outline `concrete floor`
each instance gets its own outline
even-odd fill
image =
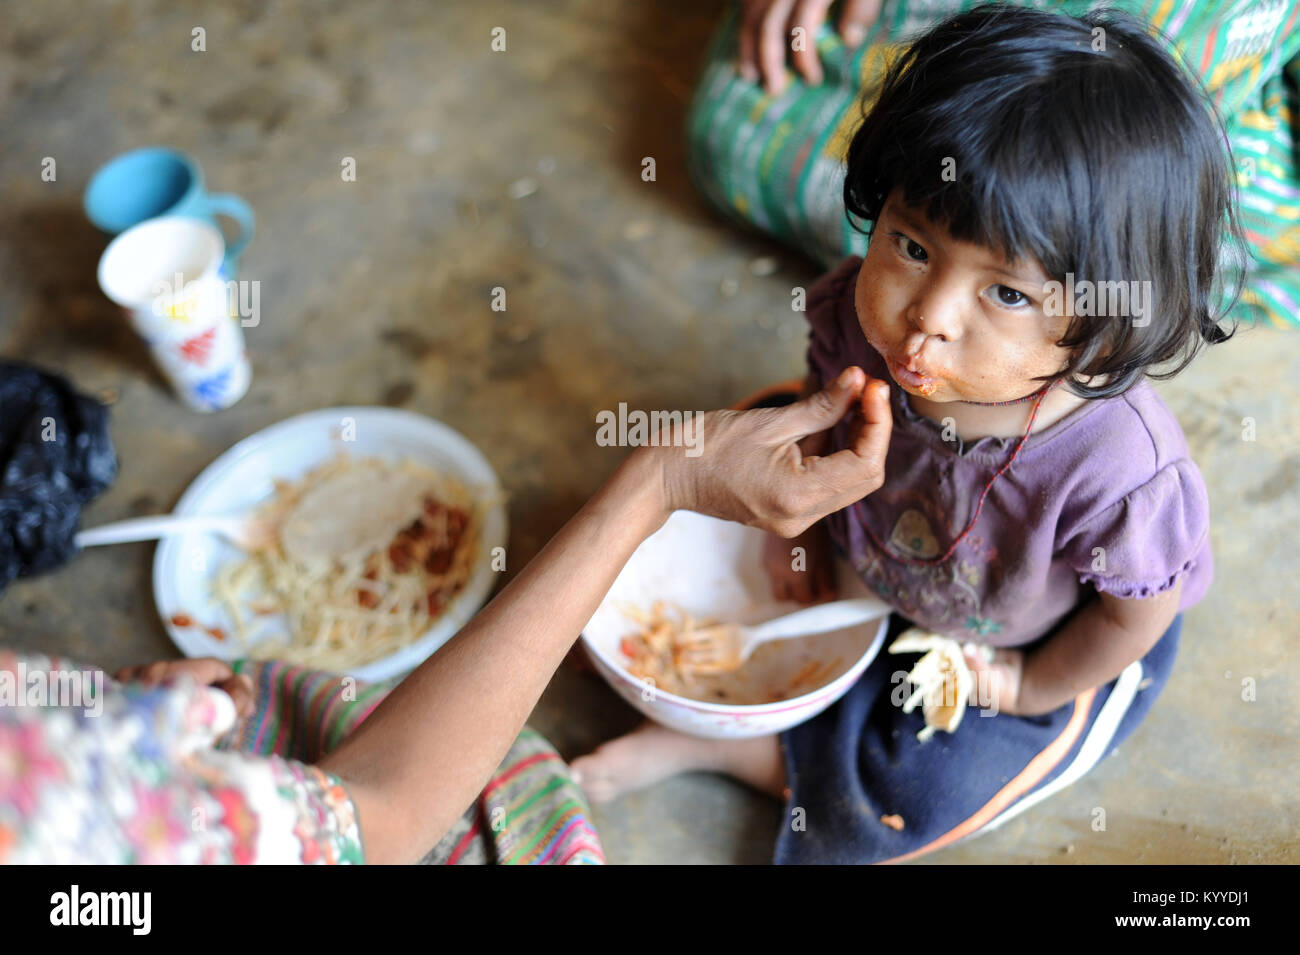
[[[720,222],[686,183],[681,130],[687,97],[720,3],[700,3],[383,3],[85,4],[71,0],[9,3],[0,56],[5,146],[0,156],[0,352],[65,372],[87,391],[114,390],[113,433],[122,464],[119,482],[86,513],[86,525],[168,509],[195,475],[235,440],[302,410],[345,404],[397,404],[445,421],[478,443],[511,491],[511,567],[521,567],[613,468],[622,452],[592,442],[594,414],[604,407],[722,407],[764,384],[800,373],[804,328],[787,307],[789,289],[816,277],[810,261]],[[1300,629],[1295,531],[1300,519],[1300,334],[1248,329],[1159,390],[1179,415],[1211,491],[1217,578],[1210,595],[1187,616],[1179,667],[1156,710],[1123,749],[1082,781],[993,834],[930,857],[930,862],[1299,862],[1296,749],[1300,676],[1292,659]],[[242,278],[261,280],[262,324],[247,333],[255,380],[243,402],[214,417],[190,413],[173,399],[93,279],[104,240],[82,217],[79,196],[92,170],[117,152],[148,143],[170,143],[202,159],[211,189],[242,194],[257,212],[259,234],[244,257]],[[0,643],[68,654],[110,667],[177,655],[151,609],[151,545],[88,551],[56,574],[14,584],[0,599]],[[717,778],[678,778],[596,812],[611,862],[768,862],[780,811],[773,803]],[[636,717],[595,677],[562,669],[531,719],[568,757],[636,724]],[[747,263],[764,254],[779,258],[777,272],[757,279]],[[509,311],[490,312],[488,291],[506,285]],[[490,30],[507,28],[507,53],[489,51]],[[639,179],[643,156],[656,157],[658,181]],[[189,50],[193,27],[206,29],[207,53]],[[513,200],[509,185],[530,176],[534,193]],[[358,181],[342,182],[340,161],[355,156]],[[40,179],[44,156],[56,157],[57,181]],[[1094,807],[1107,809],[1107,832],[1091,831]],[[1242,441],[1242,418],[1255,418],[1257,441]],[[1255,680],[1256,700],[1242,701],[1241,679]]]

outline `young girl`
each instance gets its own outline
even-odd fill
[[[576,762],[574,773],[596,801],[688,769],[723,771],[786,800],[786,816],[774,855],[778,863],[903,861],[993,828],[1080,777],[1128,736],[1148,711],[1169,676],[1185,611],[1203,597],[1212,579],[1207,492],[1176,420],[1145,379],[1182,371],[1203,342],[1227,340],[1216,322],[1237,300],[1223,289],[1223,252],[1244,252],[1220,121],[1194,83],[1139,21],[1113,10],[1072,17],[1013,7],[985,6],[950,18],[916,40],[890,70],[848,151],[844,198],[853,219],[870,224],[868,255],[847,259],[809,290],[808,390],[854,365],[891,383],[893,424],[884,486],[793,540],[770,538],[766,556],[777,598],[828,599],[832,552],[847,560],[894,610],[888,641],[913,624],[961,640],[985,688],[955,732],[918,741],[922,713],[903,714],[898,683],[917,658],[882,653],[836,706],[785,734],[738,743],[689,738],[650,724]],[[848,423],[803,443],[809,455],[844,447]],[[803,547],[808,571],[794,572],[793,547]],[[996,649],[988,663],[977,644]]]

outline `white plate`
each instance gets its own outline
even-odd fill
[[[282,421],[238,442],[204,469],[177,502],[174,514],[243,514],[253,510],[274,494],[274,480],[295,480],[341,452],[358,457],[406,458],[454,477],[491,501],[485,509],[477,561],[466,584],[430,629],[415,642],[387,657],[346,671],[360,680],[381,680],[410,671],[451,638],[479,609],[493,589],[492,551],[507,543],[507,516],[496,474],[486,459],[466,438],[444,424],[411,412],[376,407],[340,407],[310,412]],[[240,558],[240,550],[214,535],[192,534],[163,539],[156,551],[153,574],[155,602],[166,631],[186,656],[234,658],[242,654],[232,619],[210,593],[215,572],[225,561]],[[171,621],[174,615],[187,614],[197,625],[220,627],[228,637],[221,642],[196,627],[176,627]]]

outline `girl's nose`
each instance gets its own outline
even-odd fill
[[[958,336],[957,319],[953,308],[944,306],[932,299],[925,303],[912,306],[909,313],[909,323],[919,341],[915,347],[919,350],[924,339],[933,337],[945,341],[954,341]]]
[[[922,332],[912,332],[907,338],[904,343],[904,352],[909,358],[918,356],[925,347],[927,342],[931,341],[931,337]]]

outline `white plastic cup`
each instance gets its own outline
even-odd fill
[[[157,364],[182,400],[195,411],[210,412],[230,407],[246,393],[252,377],[236,305],[238,301],[220,274],[226,248],[220,232],[207,222],[184,217],[161,217],[146,221],[122,233],[109,244],[98,264],[98,283],[110,299],[127,310],[136,331],[148,344]]]

